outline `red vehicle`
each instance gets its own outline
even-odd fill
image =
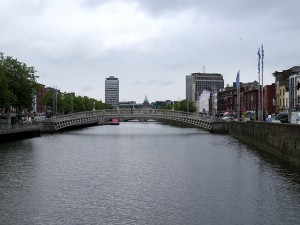
[[[112,125],[119,125],[119,119],[117,118],[112,118],[111,126]]]

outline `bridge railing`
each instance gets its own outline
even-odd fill
[[[109,116],[131,116],[129,115],[142,117],[143,116],[148,116],[150,117],[155,114],[155,115],[180,117],[185,117],[193,119],[200,119],[208,121],[212,121],[212,118],[207,116],[206,114],[198,113],[192,113],[179,111],[167,110],[158,109],[154,109],[150,108],[152,109],[125,109],[117,110],[113,109],[109,110],[102,110],[88,111],[82,112],[63,115],[58,116],[54,116],[51,118],[45,120],[45,122],[49,121],[50,122],[59,122],[68,120],[73,119],[77,119],[90,117]]]
[[[54,122],[58,122],[72,119],[77,118],[83,118],[96,116],[105,115],[105,110],[98,110],[96,111],[88,111],[76,113],[66,114],[57,116],[53,116],[50,118],[45,119],[44,121]]]

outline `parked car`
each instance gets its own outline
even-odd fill
[[[272,123],[274,119],[275,120],[276,120],[275,117],[277,116],[273,115],[269,115],[265,120],[265,122]],[[279,119],[278,121],[280,122]],[[276,124],[276,121],[275,122]]]
[[[221,120],[228,121],[232,120],[232,117],[225,116],[221,118],[223,119]]]
[[[250,122],[251,120],[252,119],[245,117],[247,118],[243,118],[242,121],[245,122]]]
[[[281,121],[277,119],[274,119],[270,122],[275,123],[281,123]]]
[[[283,114],[278,114],[275,118],[275,120],[278,120],[282,123],[289,123],[289,115],[287,114],[281,113]]]

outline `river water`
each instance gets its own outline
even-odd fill
[[[0,225],[35,224],[159,224],[174,224],[300,224],[300,173],[298,168],[284,164],[272,157],[243,144],[228,135],[216,135],[200,129],[174,127],[155,123],[122,123],[118,126],[98,126],[63,132],[15,142],[0,144]]]

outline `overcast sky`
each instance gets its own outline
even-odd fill
[[[241,71],[241,82],[248,82],[258,80],[257,61],[257,50],[263,43],[265,52],[264,69],[264,84],[271,84],[274,80],[272,74],[275,70],[280,71],[300,64],[300,0],[230,0],[122,0],[116,1],[98,0],[0,0],[0,51],[7,56],[11,56],[36,68],[39,82],[51,87],[56,86],[62,91],[70,92],[74,91],[76,95],[87,96],[103,100],[105,95],[104,87],[105,77],[116,76],[120,81],[120,100],[135,100],[140,103],[146,94],[150,102],[157,100],[176,100],[185,98],[185,76],[195,72],[202,72],[204,65],[206,73],[220,73],[224,76],[225,84],[231,84],[235,81],[237,70]]]

